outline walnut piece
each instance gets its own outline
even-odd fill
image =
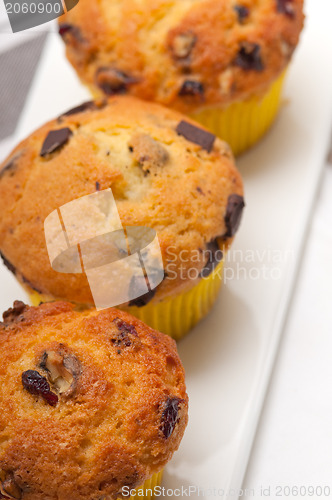
[[[11,499],[20,500],[22,496],[22,491],[14,481],[14,475],[11,473],[0,469],[0,498],[6,498]]]
[[[52,386],[59,394],[67,396],[72,396],[76,390],[77,382],[81,369],[80,364],[77,358],[66,350],[64,346],[60,345],[57,350],[46,350],[43,355],[39,366],[46,371],[48,379]]]

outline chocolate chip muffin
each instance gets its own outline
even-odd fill
[[[229,143],[235,153],[239,153],[257,141],[273,121],[278,109],[283,75],[298,42],[303,23],[303,0],[217,0],[177,1],[123,0],[115,2],[80,0],[79,5],[60,18],[59,31],[66,45],[67,56],[83,82],[89,86],[95,95],[105,94],[110,95],[128,93],[144,99],[158,102],[191,115]]]
[[[173,340],[147,326],[127,313],[114,309],[98,312],[92,309],[82,312],[74,311],[72,303],[54,302],[32,308],[17,300],[13,307],[4,313],[0,328],[0,498],[22,500],[83,500],[116,499],[123,492],[140,486],[164,467],[180,444],[187,422],[188,397],[186,393],[183,369]]]
[[[4,263],[28,290],[37,292],[37,300],[62,299],[85,305],[94,305],[95,301],[86,274],[78,271],[79,261],[77,242],[81,246],[88,237],[85,230],[87,214],[80,211],[74,227],[79,236],[70,247],[76,251],[77,261],[71,273],[51,264],[44,231],[44,223],[60,209],[64,221],[63,206],[90,194],[101,194],[111,189],[122,225],[129,231],[134,227],[152,228],[157,234],[164,271],[160,284],[122,306],[152,326],[176,337],[183,335],[210,309],[216,297],[221,281],[222,254],[229,246],[239,226],[244,205],[242,181],[228,146],[212,134],[177,112],[127,96],[117,96],[105,101],[87,103],[67,112],[40,128],[18,146],[0,168],[0,249]],[[96,227],[105,215],[102,208],[96,207]],[[114,290],[120,289],[124,279],[118,278]],[[101,259],[96,257],[95,267],[101,266]],[[126,254],[125,242],[121,251]]]

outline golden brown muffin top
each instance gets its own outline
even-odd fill
[[[66,44],[67,55],[83,82],[87,83],[97,95],[102,92],[108,95],[127,92],[144,99],[155,101],[187,113],[212,105],[227,105],[231,102],[264,92],[286,67],[298,42],[303,23],[303,0],[127,0],[101,1],[80,0],[78,5],[60,18],[60,32]]]
[[[43,294],[84,304],[93,303],[87,278],[84,274],[63,274],[52,269],[45,242],[44,222],[48,215],[68,202],[111,187],[123,226],[142,226],[152,228],[157,232],[166,273],[154,296],[148,298],[155,301],[186,288],[191,288],[199,281],[201,272],[218,247],[217,240],[223,245],[229,245],[239,225],[243,204],[243,190],[241,178],[228,147],[225,143],[178,113],[154,104],[124,96],[111,98],[109,102],[88,103],[46,124],[17,146],[0,168],[0,248],[4,261],[20,280]]]
[[[177,353],[175,342],[169,337],[155,331],[127,313],[113,309],[77,312],[70,303],[56,302],[30,307],[16,300],[13,308],[5,312],[0,327],[0,498],[23,500],[97,500],[104,497],[116,499],[122,487],[136,488],[153,474],[160,471],[180,444],[187,422],[188,399],[185,388],[184,371]]]

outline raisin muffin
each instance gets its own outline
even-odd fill
[[[71,303],[55,302],[32,308],[17,300],[14,307],[5,312],[0,327],[0,350],[1,356],[0,381],[0,498],[23,500],[83,500],[116,499],[122,493],[138,487],[155,485],[161,470],[179,446],[187,423],[188,399],[185,386],[184,373],[173,339],[152,329],[127,313],[112,308],[99,312],[95,310],[75,311]]]
[[[239,225],[244,204],[242,181],[228,146],[212,134],[176,112],[152,103],[141,101],[129,96],[115,96],[106,101],[85,103],[46,124],[17,146],[0,168],[0,249],[4,263],[28,290],[36,292],[36,300],[62,299],[85,305],[94,305],[95,301],[86,274],[76,270],[66,273],[51,264],[44,232],[44,222],[60,208],[63,217],[63,206],[86,195],[101,194],[111,189],[122,225],[127,228],[144,227],[153,229],[157,234],[164,272],[159,285],[133,300],[109,304],[123,307],[153,327],[176,338],[183,335],[208,312],[216,298],[222,279],[222,252],[230,245]],[[74,243],[79,243],[88,238],[82,233],[87,215],[79,212],[76,229],[82,235]],[[98,208],[97,215],[104,218],[103,210]],[[114,290],[122,285],[119,277]]]
[[[60,18],[59,31],[66,45],[67,57],[76,70],[81,80],[89,86],[94,95],[128,93],[147,100],[155,101],[190,115],[230,144],[235,154],[242,152],[257,141],[270,126],[278,111],[284,74],[298,41],[303,24],[303,0],[200,0],[191,1],[145,0],[98,1],[80,0],[79,5]]]

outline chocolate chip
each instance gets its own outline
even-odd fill
[[[129,347],[133,344],[131,336],[138,337],[137,331],[134,326],[124,321],[119,318],[114,318],[113,323],[118,327],[118,333],[116,337],[111,339],[113,345],[119,347],[123,346],[125,347]]]
[[[223,258],[223,253],[219,246],[217,239],[215,239],[207,243],[206,247],[208,254],[208,258],[206,263],[200,274],[200,278],[205,278],[209,276],[215,269],[222,260]]]
[[[176,129],[177,133],[182,136],[186,139],[194,143],[199,145],[208,152],[210,153],[213,147],[216,137],[216,136],[211,133],[193,125],[185,121],[181,121],[178,125]]]
[[[204,87],[202,83],[195,80],[186,80],[182,85],[179,91],[179,96],[190,96],[203,98],[204,96]]]
[[[129,301],[128,305],[130,306],[143,307],[147,304],[152,300],[156,293],[156,288],[154,289],[149,289],[145,294],[138,297]],[[138,290],[143,289],[140,282],[144,280],[143,287],[145,283],[148,288],[150,288],[147,278],[139,276],[132,276],[129,287],[130,290]],[[152,271],[150,268],[150,274]],[[156,272],[158,275],[158,270]],[[165,272],[164,275],[165,278]]]
[[[165,407],[162,414],[160,430],[163,432],[165,438],[168,439],[172,434],[177,423],[179,419],[178,420],[179,405],[184,401],[177,397],[168,397],[165,404]]]
[[[59,118],[73,115],[87,111],[103,109],[102,108],[106,105],[106,101],[103,101],[99,104],[94,101],[90,101],[83,103],[80,105],[73,108],[62,114]]]
[[[16,272],[16,269],[13,264],[11,264],[9,260],[0,252],[0,256],[4,264],[10,272],[12,272],[15,276]]]
[[[295,14],[294,6],[293,4],[293,0],[276,0],[277,8],[278,12],[282,13],[286,15],[291,18],[294,18]]]
[[[67,127],[61,129],[50,131],[45,139],[40,152],[40,156],[43,157],[56,151],[63,147],[67,143],[69,139],[72,135],[71,129]]]
[[[122,71],[115,68],[109,67],[102,67],[97,70],[95,78],[96,82],[99,88],[107,95],[122,94],[126,92],[129,86],[138,82],[137,78],[135,78]]]
[[[242,196],[235,194],[229,196],[224,220],[226,225],[227,231],[224,237],[228,238],[234,236],[238,229],[240,224],[243,210],[245,206],[244,200]]]
[[[8,310],[3,313],[3,319],[6,323],[7,324],[13,321],[25,311],[28,307],[24,302],[17,300],[13,302],[13,307],[8,309]]]
[[[51,392],[49,383],[48,383],[47,379],[34,370],[28,370],[22,373],[22,382],[23,386],[30,394],[35,395],[41,396],[49,405],[54,406],[58,403],[58,396]]]
[[[180,34],[175,36],[173,41],[172,48],[173,54],[175,58],[184,59],[189,57],[193,48],[196,44],[197,38],[192,32],[188,32]]]
[[[6,172],[10,174],[10,176],[13,176],[17,168],[18,164],[18,160],[22,153],[21,152],[16,154],[1,168],[0,173],[0,180]]]
[[[237,5],[233,7],[236,12],[238,17],[238,19],[241,24],[249,17],[250,13],[250,11],[248,7],[240,5]]]
[[[148,292],[141,296],[137,298],[133,299],[129,302],[129,306],[143,307],[144,306],[150,302],[153,298],[155,295],[156,291],[155,289],[153,290],[149,290]]]
[[[255,43],[243,42],[239,50],[236,58],[234,64],[240,67],[245,70],[254,70],[260,72],[264,70],[264,65],[261,56],[261,46]]]
[[[96,191],[100,191],[100,184],[97,180],[95,184],[96,188]]]

